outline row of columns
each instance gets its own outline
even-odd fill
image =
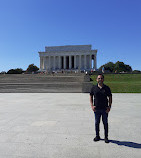
[[[84,70],[88,69],[92,69],[92,61],[93,63],[93,69],[96,69],[96,55],[72,55],[74,56],[70,55],[71,56],[66,55],[68,56],[40,56],[40,69],[43,70],[47,70],[64,69],[86,69]],[[66,61],[67,59],[69,63],[66,63]],[[51,60],[51,59],[53,59],[53,64]],[[82,61],[82,57],[83,59],[83,61]],[[81,63],[83,62],[84,62],[85,63]],[[58,57],[58,61],[57,59]],[[72,60],[73,57],[73,61]],[[67,66],[68,64],[68,68]],[[72,64],[73,63],[73,66]]]

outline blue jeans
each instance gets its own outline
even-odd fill
[[[99,130],[100,132],[99,128],[101,116],[102,116],[102,121],[104,126],[105,136],[106,137],[108,137],[108,113],[106,113],[106,110],[102,110],[104,109],[100,110],[96,110],[96,112],[94,112],[95,116],[95,124],[96,136],[99,136]]]

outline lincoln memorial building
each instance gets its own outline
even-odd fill
[[[43,71],[48,71],[48,72],[52,71],[71,70],[87,70],[85,71],[96,70],[97,68],[97,50],[92,50],[91,47],[93,46],[89,45],[70,45],[68,46],[57,46],[45,47],[45,52],[39,52],[40,60],[40,70]]]

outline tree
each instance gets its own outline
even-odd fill
[[[123,62],[117,61],[115,64],[114,71],[121,72],[131,72],[132,70],[131,66],[124,64]]]
[[[127,65],[125,65],[126,67],[126,71],[128,72],[132,72],[132,70],[131,66]]]
[[[11,69],[6,73],[9,74],[22,74],[23,73],[23,69],[19,68],[15,68],[17,69]]]
[[[5,70],[4,72],[3,70],[0,74],[6,74]]]
[[[115,64],[114,70],[118,72],[123,72],[124,70],[124,73],[126,69],[125,68],[125,64],[123,62],[117,61]]]
[[[32,64],[30,64],[27,69],[27,70],[25,71],[29,73],[38,71],[39,69],[36,65]]]
[[[113,72],[115,64],[113,62],[109,62],[105,64],[100,67],[99,69],[101,72],[103,67],[105,68],[103,69],[107,71],[108,70],[109,72]]]
[[[139,70],[136,70],[132,71],[132,73],[141,73],[141,71]]]
[[[103,65],[99,68],[99,71],[102,71],[103,66],[104,68],[104,70],[108,72],[108,71],[114,73],[115,72],[119,73],[120,72],[132,72],[132,70],[131,66],[125,64],[122,62],[118,61],[114,64],[113,62],[109,62]]]

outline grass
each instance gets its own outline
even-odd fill
[[[141,74],[106,74],[104,75],[105,79],[104,80],[104,84],[108,85],[111,89],[112,93],[141,93]],[[92,75],[91,77],[93,80],[93,84],[97,84],[96,79],[97,75]]]

